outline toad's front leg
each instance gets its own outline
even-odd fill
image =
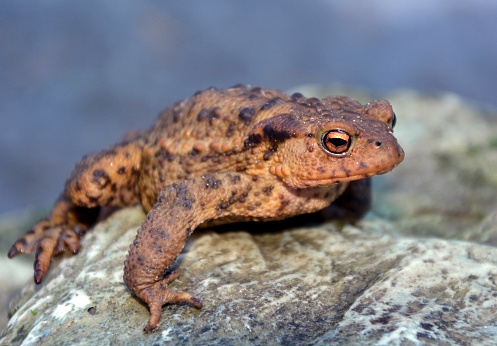
[[[151,331],[157,328],[160,320],[162,305],[169,303],[182,302],[187,302],[198,308],[202,306],[201,299],[191,294],[183,292],[174,292],[168,287],[169,283],[179,276],[179,269],[165,274],[182,250],[189,236],[197,226],[207,220],[215,219],[232,214],[237,205],[244,202],[250,189],[250,182],[248,178],[242,175],[226,173],[218,173],[175,183],[164,188],[159,195],[157,202],[148,214],[140,229],[135,240],[131,246],[124,266],[124,281],[128,287],[132,291],[142,300],[148,304],[151,315],[150,320],[143,330]]]

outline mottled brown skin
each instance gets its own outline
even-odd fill
[[[363,105],[347,97],[307,98],[297,93],[289,96],[278,91],[255,87],[236,86],[225,90],[207,89],[162,111],[154,125],[147,131],[130,132],[117,144],[99,153],[83,158],[66,182],[65,189],[48,218],[42,221],[12,246],[9,256],[36,251],[34,280],[40,284],[53,257],[67,250],[78,253],[79,239],[96,221],[99,208],[105,206],[119,207],[141,204],[148,212],[125,261],[124,280],[129,289],[149,306],[152,315],[144,330],[151,331],[158,327],[163,304],[185,301],[198,308],[202,306],[201,299],[189,293],[172,291],[167,285],[179,276],[179,270],[167,271],[181,252],[189,236],[198,226],[250,220],[257,221],[276,220],[325,209],[324,215],[352,220],[365,213],[369,207],[369,181],[361,179],[390,171],[403,160],[404,153],[392,134],[395,117],[389,102],[382,100]],[[342,194],[335,204],[330,204]]]

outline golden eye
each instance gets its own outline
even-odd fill
[[[322,136],[322,143],[325,149],[327,149],[330,153],[335,154],[343,154],[349,149],[352,142],[351,136],[347,133],[341,130],[336,129],[330,131],[326,133]]]
[[[395,127],[397,120],[396,114],[394,113],[393,112],[392,123],[392,129]]]

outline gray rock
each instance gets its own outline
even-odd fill
[[[0,344],[65,344],[82,343],[115,344],[150,344],[162,342],[201,344],[347,344],[436,343],[448,344],[493,343],[497,335],[497,249],[493,247],[497,240],[497,167],[496,149],[497,117],[470,104],[453,95],[427,96],[407,91],[381,96],[391,101],[400,120],[395,131],[406,152],[406,160],[394,172],[376,179],[375,208],[366,219],[355,225],[332,223],[312,226],[295,223],[227,225],[219,231],[200,230],[195,233],[177,262],[183,274],[171,285],[172,289],[189,291],[203,298],[204,306],[201,310],[185,305],[164,306],[159,331],[147,334],[141,330],[149,318],[148,307],[129,293],[122,280],[124,258],[144,216],[140,208],[129,208],[117,212],[84,237],[81,252],[76,256],[65,256],[54,261],[42,285],[26,284],[21,294],[10,303],[10,322],[0,336]],[[372,97],[346,92],[365,102]]]
[[[393,204],[397,205],[396,222],[400,232],[407,235],[462,239],[497,245],[497,228],[488,224],[488,218],[497,211],[497,111],[479,108],[475,105],[453,94],[442,94],[437,97],[422,95],[412,92],[404,92],[389,96],[399,115],[399,126],[396,130],[408,158],[392,176],[390,194],[383,196],[391,201],[376,203],[379,207]]]

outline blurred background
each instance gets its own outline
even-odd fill
[[[82,155],[102,149],[113,143],[129,128],[148,128],[160,111],[174,101],[191,96],[196,90],[210,86],[228,87],[238,83],[258,85],[285,90],[304,84],[315,83],[363,88],[377,92],[401,88],[411,88],[428,92],[451,91],[482,103],[497,107],[497,0],[428,0],[406,1],[390,0],[306,1],[292,0],[254,1],[213,0],[171,1],[91,0],[81,1],[46,0],[34,2],[0,1],[0,213],[40,205],[50,205],[61,191],[66,178]]]

